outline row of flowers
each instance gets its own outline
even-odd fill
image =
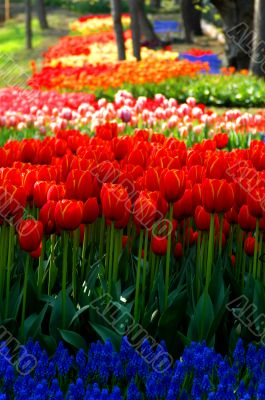
[[[125,83],[138,84],[149,82],[152,83],[158,83],[167,79],[175,77],[188,76],[192,77],[200,71],[209,69],[208,63],[195,62],[195,63],[185,60],[177,61],[169,59],[147,59],[138,62],[134,61],[127,61],[112,64],[108,63],[96,65],[88,64],[76,67],[63,67],[59,65],[55,67],[44,66],[40,72],[34,72],[32,76],[27,83],[33,88],[61,89],[82,90],[88,89],[92,91],[96,89],[118,88]]]
[[[10,135],[11,131],[15,136],[17,130],[21,131],[27,129],[28,134],[45,135],[46,132],[56,132],[61,129],[70,128],[78,128],[85,132],[94,131],[96,126],[106,122],[117,121],[119,133],[125,132],[130,133],[135,127],[153,129],[167,136],[170,135],[185,140],[189,143],[199,141],[203,138],[211,138],[217,132],[229,133],[231,145],[235,147],[246,145],[247,136],[265,132],[265,120],[262,112],[255,115],[237,110],[228,110],[222,114],[218,114],[207,108],[202,104],[197,104],[195,98],[188,98],[185,104],[180,104],[173,98],[168,99],[160,94],[156,94],[153,100],[145,97],[134,98],[131,93],[124,91],[117,92],[112,103],[103,98],[97,100],[94,95],[83,93],[69,93],[61,94],[53,91],[43,92],[36,90],[9,89],[0,89],[0,97],[1,101],[0,108],[0,125],[2,129],[2,141],[6,134]],[[245,135],[245,139],[240,138],[239,134]]]
[[[78,32],[81,36],[65,36],[54,46],[50,48],[44,56],[43,66],[40,72],[37,72],[33,62],[33,77],[29,81],[29,86],[52,89],[66,89],[77,90],[88,89],[93,91],[98,88],[121,87],[124,83],[139,84],[148,82],[156,83],[181,76],[193,76],[200,71],[208,71],[211,67],[216,73],[220,66],[220,59],[209,51],[199,51],[194,49],[180,56],[184,61],[178,59],[178,53],[169,46],[155,50],[142,46],[142,59],[141,63],[136,63],[133,55],[131,31],[124,31],[127,62],[117,63],[117,49],[113,29],[112,16],[84,17],[72,23],[71,29]],[[124,15],[125,27],[130,18]]]
[[[74,358],[63,345],[59,345],[53,357],[49,358],[47,353],[38,343],[28,342],[23,351],[32,362],[34,358],[34,365],[28,364],[23,375],[19,375],[14,365],[9,363],[10,351],[3,343],[1,347],[0,364],[1,391],[0,400],[12,399],[17,400],[60,400],[64,399],[73,400],[119,400],[123,399],[132,400],[140,400],[146,398],[153,400],[158,399],[173,400],[178,399],[185,400],[189,399],[232,400],[247,400],[254,399],[261,400],[265,399],[264,370],[264,347],[256,347],[252,345],[245,349],[241,341],[238,341],[230,360],[224,357],[202,344],[193,343],[186,347],[181,357],[181,361],[177,361],[164,372],[159,370],[158,352],[164,349],[164,357],[170,359],[164,343],[159,344],[156,349],[146,339],[138,352],[125,336],[117,352],[112,345],[108,340],[105,344],[99,342],[92,343],[88,351],[80,350]],[[146,359],[147,353],[149,358],[157,359],[157,366],[156,370]],[[18,365],[22,368],[18,357]]]
[[[79,307],[88,278],[93,271],[94,262],[101,266],[93,278],[98,296],[105,290],[112,294],[119,290],[128,291],[133,305],[130,310],[136,322],[145,321],[145,304],[158,307],[153,295],[158,290],[159,313],[163,315],[178,297],[173,295],[180,283],[175,277],[176,272],[187,271],[187,262],[193,261],[190,276],[194,275],[193,301],[213,307],[208,292],[216,280],[214,259],[220,257],[233,275],[237,285],[244,291],[250,278],[262,285],[265,281],[262,257],[264,250],[264,194],[265,146],[263,142],[244,135],[238,135],[239,140],[248,138],[251,142],[248,148],[228,150],[232,138],[225,133],[215,134],[212,139],[204,139],[189,146],[183,141],[144,129],[135,129],[133,133],[118,136],[118,125],[114,122],[106,122],[95,125],[95,136],[91,137],[76,130],[58,130],[54,136],[47,136],[42,141],[38,139],[8,140],[1,149],[0,190],[1,230],[0,289],[1,305],[6,320],[17,310],[21,324],[21,337],[29,336],[31,318],[28,294],[28,279],[33,273],[36,283],[35,294],[41,305],[42,294],[60,301],[60,313],[56,320],[59,329],[67,329],[72,318],[68,314]],[[194,331],[192,319],[189,324],[188,337],[198,340],[209,336],[209,323],[204,316],[198,320],[199,328]],[[22,308],[11,308],[11,294],[16,287],[18,275],[23,283],[21,292]],[[180,108],[186,116],[191,115],[196,105],[193,98]],[[16,262],[21,256],[19,246],[24,252],[24,273]],[[166,99],[159,97],[155,100],[166,105]],[[224,290],[222,301],[228,301]],[[124,112],[123,120],[129,115]],[[218,324],[213,322],[216,330]]]
[[[113,31],[113,17],[109,14],[103,14],[101,15],[93,15],[83,16],[74,21],[70,24],[70,28],[72,31],[82,35],[89,36],[95,34],[93,33],[106,32]],[[122,14],[122,25],[127,28],[130,24],[130,18],[129,14]]]

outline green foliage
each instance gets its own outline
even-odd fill
[[[197,76],[193,78],[182,77],[168,80],[156,84],[148,83],[137,85],[125,84],[120,88],[132,92],[135,97],[142,96],[153,97],[157,93],[165,94],[168,98],[172,97],[181,102],[185,101],[187,97],[194,96],[198,102],[213,106],[234,107],[263,107],[265,104],[265,84],[264,80],[258,78],[250,75],[246,76],[238,74],[228,76],[216,75],[207,75]],[[96,92],[98,97],[105,97],[112,101],[117,89],[109,89],[105,91],[101,89]]]
[[[69,10],[77,12],[83,15],[86,14],[102,14],[110,12],[110,0],[88,0],[90,1],[84,0],[46,0],[45,2],[47,6],[55,7],[54,6],[67,8]],[[128,12],[128,1],[122,0],[122,6],[123,12]]]

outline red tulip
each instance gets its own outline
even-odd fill
[[[187,177],[193,184],[197,183],[201,183],[205,173],[205,169],[203,166],[199,165],[194,165],[189,168]]]
[[[229,138],[227,134],[225,133],[214,134],[213,140],[216,142],[216,146],[218,149],[222,149],[228,146]]]
[[[123,235],[122,238],[122,248],[125,248],[127,244],[128,240],[128,236],[127,235]]]
[[[56,182],[38,181],[36,182],[35,182],[33,190],[33,197],[34,203],[37,208],[41,208],[47,201],[47,194],[49,189],[51,185],[55,183]]]
[[[34,140],[30,139],[25,139],[23,140],[22,140],[20,148],[21,153],[20,154],[20,160],[23,162],[33,162],[35,158],[36,154],[36,143]]]
[[[192,194],[192,190],[190,189],[186,189],[181,199],[174,203],[173,211],[173,215],[175,219],[180,219],[187,218],[192,216],[194,211],[193,207]]]
[[[145,188],[150,191],[158,191],[160,188],[160,178],[162,170],[163,169],[158,167],[156,168],[151,168],[147,169],[144,176],[144,180]]]
[[[236,207],[232,207],[230,210],[225,213],[225,217],[230,224],[236,224],[238,221],[238,213],[236,209],[234,208]]]
[[[89,171],[83,171],[75,169],[70,171],[67,177],[66,184],[66,194],[67,198],[72,199],[80,200],[84,201],[88,199],[92,194],[93,190],[93,182],[91,174]]]
[[[151,198],[147,196],[145,192],[141,192],[138,198],[135,203],[133,213],[134,221],[136,225],[136,226],[149,229],[153,225],[155,218],[157,210],[157,207],[155,201]]]
[[[247,237],[244,243],[244,250],[247,255],[252,257],[254,255],[255,243],[255,238],[251,236]]]
[[[261,187],[258,187],[248,193],[247,200],[249,211],[252,216],[256,218],[262,218],[262,217],[265,213],[265,188]]]
[[[181,258],[183,255],[183,250],[182,243],[178,242],[177,242],[174,248],[174,256],[177,258]]]
[[[41,242],[38,248],[35,250],[31,252],[30,251],[30,256],[33,258],[37,259],[41,256],[42,248],[42,242]]]
[[[83,204],[81,201],[71,200],[67,200],[63,199],[65,200],[58,201],[56,205],[54,214],[56,226],[60,229],[65,230],[73,230],[77,229],[80,225],[82,221],[83,215]]]
[[[93,198],[86,199],[88,200],[84,203],[83,214],[83,221],[81,221],[85,224],[90,224],[94,222],[98,218],[99,214],[99,208],[97,200],[94,196]]]
[[[212,155],[214,156],[209,157],[206,163],[206,176],[207,178],[216,179],[222,179],[226,178],[226,172],[228,168],[227,161],[226,159],[222,157],[217,154]]]
[[[117,123],[113,122],[108,122],[103,125],[100,125],[96,127],[96,137],[99,137],[105,140],[110,140],[115,137],[117,137],[118,131],[118,127]]]
[[[23,186],[26,192],[27,196],[27,198],[33,197],[34,189],[34,185],[38,179],[38,171],[34,169],[35,170],[26,170],[22,175]]]
[[[234,194],[232,186],[224,180],[210,179],[205,179],[202,185],[202,205],[204,206],[205,210],[211,213],[222,213],[228,211],[232,207],[234,200]]]
[[[36,160],[38,164],[44,164],[48,165],[51,164],[53,152],[50,146],[48,145],[43,145],[39,147],[36,157]]]
[[[48,201],[48,202],[44,204],[40,210],[39,216],[39,220],[42,222],[45,234],[51,234],[55,232],[55,220],[54,218],[56,203],[57,205],[56,201]]]
[[[249,209],[247,205],[243,205],[240,210],[238,216],[238,223],[243,230],[248,231],[254,231],[256,226],[256,219],[250,214]]]
[[[169,203],[173,203],[180,199],[184,193],[185,190],[186,180],[185,172],[181,170],[177,170],[171,169],[173,170],[164,170],[161,177],[160,185],[160,189],[164,197]]]
[[[120,138],[116,137],[112,139],[112,146],[115,157],[116,160],[120,160],[126,157],[128,153],[131,146],[131,138],[127,136],[124,136]]]
[[[95,169],[95,173],[93,170],[93,175],[96,176],[99,183],[101,185],[105,183],[113,183],[118,181],[120,172],[119,167],[119,166],[115,160],[115,162],[105,161],[100,162]]]
[[[54,184],[49,187],[47,194],[47,199],[48,201],[52,200],[57,201],[61,200],[66,197],[66,192],[65,185],[61,184]]]
[[[43,234],[43,226],[41,222],[33,219],[27,219],[29,220],[25,220],[21,221],[17,228],[18,232],[18,238],[20,246],[24,251],[31,252],[37,250],[42,240]]]
[[[200,184],[195,184],[192,189],[192,196],[193,208],[195,209],[198,205],[202,205],[202,185]]]
[[[197,228],[202,231],[208,231],[210,228],[210,213],[209,213],[201,206],[197,206],[195,210],[194,220]]]
[[[165,237],[153,236],[151,240],[151,249],[154,254],[159,255],[165,255],[167,250],[167,237]]]
[[[56,139],[55,144],[55,150],[56,156],[61,157],[65,154],[66,154],[67,146],[67,142],[65,140],[61,139]]]
[[[236,264],[236,259],[235,255],[231,255],[231,263],[234,268]]]
[[[109,184],[104,184],[102,188],[100,197],[101,197],[102,208],[102,212],[106,219],[117,222],[123,220],[125,214],[127,215],[131,208],[131,202],[126,189],[122,185],[107,183]]]

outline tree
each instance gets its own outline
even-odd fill
[[[192,37],[192,6],[193,8],[192,0],[181,0],[180,7],[181,5],[181,11],[184,27],[185,34],[185,38],[187,43],[191,43],[193,42]]]
[[[131,20],[131,26],[133,45],[133,52],[134,56],[138,61],[141,60],[141,46],[140,37],[139,10],[139,4],[138,0],[129,0],[129,5]]]
[[[226,41],[226,51],[229,65],[233,66],[237,69],[248,69],[250,65],[251,55],[252,51],[253,21],[254,8],[252,0],[210,0],[217,9],[222,17]]]
[[[121,17],[122,19],[122,14],[121,1],[119,0],[111,0],[111,6],[113,21],[116,40],[118,52],[118,59],[121,60],[125,60],[126,56],[126,52],[125,47],[123,32],[122,22]]]
[[[36,0],[36,11],[39,21],[40,27],[43,31],[44,30],[49,28],[46,15],[45,1],[43,0]]]
[[[161,42],[157,35],[155,34],[153,26],[147,16],[145,6],[145,0],[138,0],[138,7],[140,31],[141,35],[148,44],[152,46],[156,46],[161,45]]]
[[[28,49],[32,49],[32,13],[31,0],[25,0],[25,14],[26,18],[25,21],[26,39],[26,48]]]
[[[251,69],[257,76],[265,77],[265,27],[264,23],[265,19],[265,0],[255,0],[254,23],[254,27],[253,50],[251,61]]]
[[[6,21],[10,19],[10,0],[5,0],[5,19]]]
[[[197,1],[193,3],[192,16],[192,29],[196,37],[197,36],[202,36],[203,34],[201,24],[201,18],[202,14],[201,10],[202,4],[202,0],[195,0]]]
[[[185,34],[185,38],[188,43],[192,43],[192,39],[193,35],[197,35],[201,36],[203,33],[202,34],[201,23],[201,11],[196,7],[202,5],[202,1],[200,0],[181,0],[181,4],[180,2],[182,16],[184,27]]]
[[[153,9],[159,9],[161,6],[161,0],[151,0],[150,4]]]

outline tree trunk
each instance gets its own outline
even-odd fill
[[[211,0],[219,12],[222,18],[226,40],[226,50],[229,66],[232,66],[239,70],[249,68],[252,50],[253,22],[253,2],[249,0]]]
[[[181,0],[180,7],[181,5],[181,12],[184,26],[185,38],[185,39],[187,43],[191,43],[193,42],[192,37],[192,21],[193,5],[192,0]]]
[[[32,13],[31,4],[31,0],[25,0],[25,15],[26,17],[25,21],[26,39],[26,48],[28,49],[32,49],[32,18],[31,11]]]
[[[129,0],[129,4],[131,20],[131,26],[133,45],[133,53],[135,58],[139,61],[141,60],[141,51],[140,34],[139,13],[139,7],[138,0]]]
[[[159,9],[161,6],[161,0],[151,0],[151,3],[150,4],[153,9]]]
[[[261,77],[265,77],[265,27],[264,23],[265,19],[265,0],[255,0],[254,23],[254,31],[253,46],[253,50],[251,62],[251,69],[253,73]]]
[[[118,59],[121,60],[125,60],[126,58],[126,52],[123,33],[122,20],[121,21],[122,16],[121,1],[119,0],[111,0],[111,6],[113,21],[116,40],[118,53]]]
[[[155,33],[153,27],[146,14],[145,5],[145,0],[138,0],[139,19],[140,29],[141,36],[145,39],[144,40],[148,42],[148,44],[155,47],[161,45],[161,41]]]
[[[10,0],[5,0],[5,21],[9,20],[10,18]]]
[[[39,20],[39,24],[41,29],[44,30],[49,28],[46,16],[46,10],[44,0],[36,0],[36,12]]]
[[[192,22],[192,30],[196,36],[202,36],[203,34],[201,26],[201,10],[196,7],[197,6],[202,7],[202,1],[200,0],[199,1],[193,2]]]

